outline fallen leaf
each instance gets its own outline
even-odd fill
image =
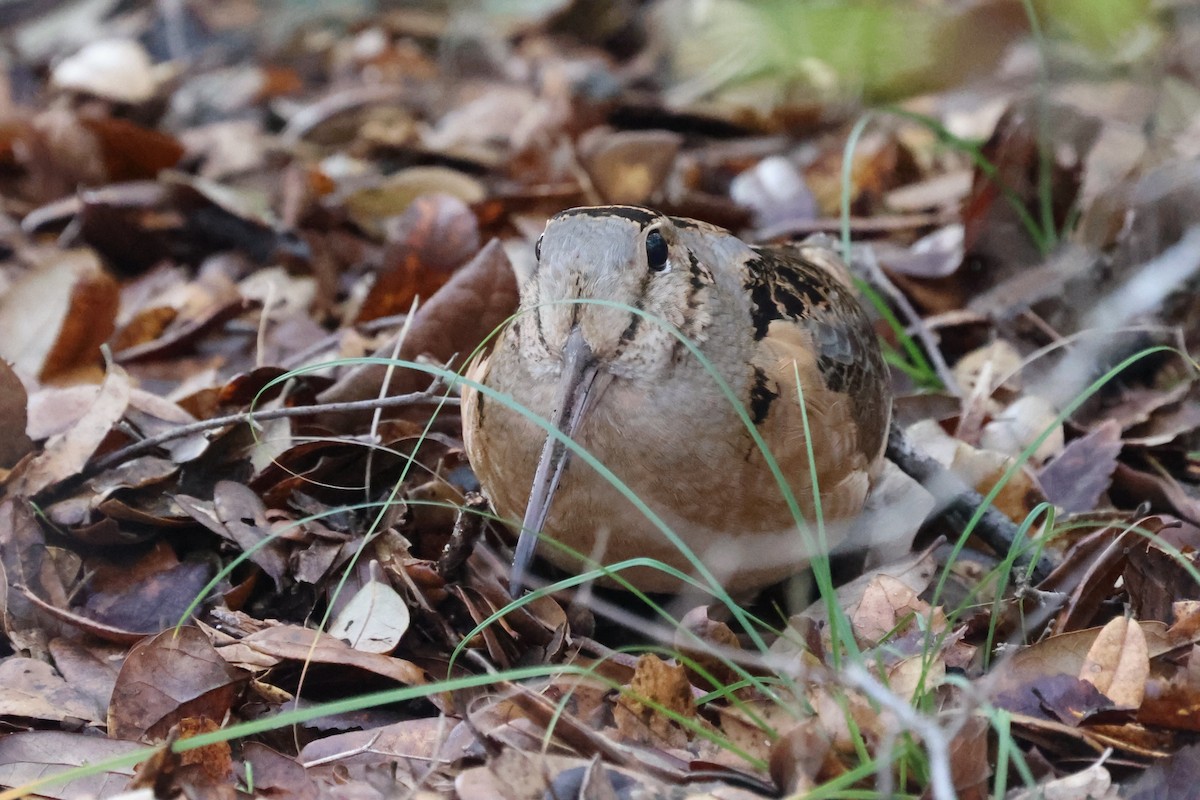
[[[120,738],[161,740],[173,726],[188,717],[204,717],[217,722],[224,720],[246,675],[221,658],[208,639],[198,628],[189,626],[166,631],[146,640],[131,650],[118,675],[108,713],[108,728],[110,735]]]
[[[802,794],[815,786],[817,777],[830,749],[830,738],[815,716],[800,721],[776,739],[771,748],[769,763],[770,774],[779,790],[786,795]]]
[[[406,602],[390,585],[381,579],[377,562],[370,563],[371,577],[360,589],[329,625],[329,635],[345,640],[355,649],[371,653],[389,653],[397,647],[403,635],[407,632],[410,621],[410,613]]]
[[[493,240],[484,246],[472,261],[459,270],[432,298],[418,309],[401,348],[400,357],[411,360],[422,354],[427,354],[444,363],[457,355],[459,369],[465,365],[461,362],[489,335],[516,310],[518,298],[516,279],[509,261],[499,241]],[[387,368],[379,365],[364,365],[351,370],[319,396],[322,403],[368,399],[378,396]],[[398,370],[388,388],[390,393],[399,394],[422,390],[431,383],[430,375],[410,370]],[[346,427],[346,414],[324,421],[332,430]],[[376,356],[390,358],[394,348],[394,340],[376,350]]]
[[[242,761],[252,772],[256,792],[265,797],[285,797],[297,800],[318,800],[321,794],[317,783],[309,774],[303,763],[313,760],[302,753],[299,758],[289,757],[260,742],[252,741],[244,744],[241,750]]]
[[[156,90],[158,82],[153,65],[146,50],[135,39],[107,38],[88,43],[77,52],[58,63],[51,74],[51,80],[60,88],[93,95],[122,103],[139,104],[149,100]]]
[[[1114,421],[1106,420],[1084,436],[1069,442],[1058,455],[1038,473],[1038,479],[1048,499],[1068,513],[1086,512],[1094,509],[1111,481],[1122,447],[1120,426]]]
[[[30,658],[10,657],[0,662],[0,682],[5,688],[0,698],[0,716],[59,722],[73,719],[98,725],[103,718],[104,710],[97,706],[93,699],[70,686],[50,664]]]
[[[600,196],[605,203],[643,205],[656,195],[661,195],[683,141],[682,137],[672,132],[656,130],[611,131],[602,129],[593,129],[579,143],[580,157]]]
[[[636,669],[627,689],[620,697],[614,710],[618,729],[622,737],[628,741],[667,746],[684,746],[689,738],[687,732],[656,706],[688,719],[695,716],[696,708],[686,671],[679,664],[669,664],[652,653],[639,657]]]
[[[95,253],[91,250],[77,249],[54,257],[44,254],[40,262],[0,296],[0,357],[9,360],[18,371],[45,381],[85,366],[96,366],[100,360],[100,346],[114,330],[119,294],[116,282],[102,267]]]
[[[0,357],[0,468],[10,468],[33,449],[33,443],[27,433],[27,415],[28,397],[24,386],[8,362]]]
[[[1079,674],[1080,678],[1090,682],[1112,700],[1116,707],[1136,709],[1141,705],[1150,668],[1146,638],[1138,621],[1118,616],[1103,627],[1089,651]]]
[[[110,364],[104,382],[83,417],[69,429],[50,438],[41,453],[27,463],[26,468],[15,475],[8,489],[14,494],[32,496],[80,472],[126,411],[130,399],[131,389],[127,373],[118,365]]]
[[[307,663],[326,664],[342,668],[353,667],[405,685],[417,685],[426,683],[425,672],[410,661],[356,650],[341,640],[328,635],[297,626],[279,625],[249,635],[235,643],[218,648],[222,655],[233,663],[246,663],[250,668],[277,663],[284,660]]]
[[[485,189],[478,180],[460,171],[440,166],[424,166],[405,169],[380,180],[374,184],[357,189],[344,198],[345,208],[351,219],[365,231],[377,237],[383,237],[385,220],[404,213],[418,197],[433,194],[449,195],[467,204],[479,203],[486,195]]]
[[[357,315],[358,322],[407,312],[415,299],[428,300],[448,280],[455,271],[479,251],[479,230],[475,217],[465,202],[451,195],[436,193],[417,197],[402,214],[385,222],[387,244],[384,250],[381,267]]]
[[[145,749],[141,743],[88,734],[59,731],[27,731],[10,733],[0,738],[0,785],[18,787],[69,769],[97,764]],[[37,795],[62,800],[72,800],[83,797],[118,797],[126,787],[133,774],[131,766],[92,772],[63,783],[55,783],[38,789]]]

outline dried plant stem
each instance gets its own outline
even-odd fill
[[[85,466],[78,477],[82,480],[91,477],[131,459],[148,453],[169,441],[223,427],[242,424],[251,424],[287,418],[312,416],[316,414],[343,413],[435,403],[455,407],[459,405],[459,398],[438,393],[435,387],[425,391],[395,396],[356,401],[319,404],[304,406],[241,412],[223,417],[217,417],[186,424],[130,444],[96,460]]]
[[[964,526],[984,502],[982,496],[951,471],[917,449],[893,420],[888,439],[887,455],[900,469],[931,492],[938,501],[940,507],[934,512],[952,524]],[[973,531],[1001,556],[1011,549],[1018,538],[1018,526],[992,506],[987,506]],[[1043,553],[1033,565],[1032,578],[1036,584],[1049,575],[1054,567]],[[1015,565],[1022,570],[1032,562],[1031,554],[1023,553],[1016,558]]]

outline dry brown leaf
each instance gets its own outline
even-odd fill
[[[976,715],[968,717],[955,732],[950,745],[950,763],[953,785],[959,800],[984,800],[991,796],[988,791],[988,780],[992,774],[989,757],[989,738],[990,726],[985,718]]]
[[[339,733],[307,743],[298,756],[301,762],[332,760],[340,754],[358,752],[367,757],[367,751],[381,761],[392,758],[401,759],[425,760],[436,757],[447,738],[458,723],[448,717],[432,717],[402,721],[376,729]]]
[[[898,628],[907,628],[913,617],[928,617],[933,611],[905,582],[881,573],[876,576],[866,588],[859,603],[848,611],[856,637],[872,645],[878,644],[890,634],[896,633]],[[943,628],[946,622],[939,611],[930,625],[937,630],[936,617],[940,617]]]
[[[82,607],[78,609],[90,622],[142,635],[157,633],[177,624],[204,589],[214,573],[213,565],[201,562],[186,561],[175,563],[144,575],[102,581],[104,585],[94,587],[88,594]],[[100,566],[92,561],[92,567]]]
[[[299,626],[280,625],[250,634],[236,643],[219,647],[220,654],[232,663],[244,664],[253,669],[283,661],[308,662],[361,669],[406,685],[424,684],[427,680],[424,671],[411,662],[379,654],[362,652],[354,649],[340,639]]]
[[[916,701],[922,695],[933,690],[942,684],[946,675],[946,660],[940,653],[932,657],[920,654],[904,658],[887,668],[887,686],[897,696],[908,701]]]
[[[918,595],[926,590],[937,570],[937,563],[934,557],[934,546],[925,550],[881,566],[870,573],[862,575],[850,582],[839,587],[836,592],[836,605],[844,609],[852,609],[860,604],[865,593],[882,575],[899,581]],[[801,618],[823,623],[827,620],[828,608],[824,600],[818,599],[800,614],[793,616],[789,623],[789,628],[795,628]],[[772,646],[772,652],[784,652],[789,647],[790,637],[781,637]]]
[[[829,735],[821,726],[815,716],[800,721],[776,739],[771,749],[769,761],[769,770],[772,778],[781,792],[787,795],[803,794],[813,787],[831,746]]]
[[[60,722],[77,720],[98,725],[104,716],[104,710],[96,704],[93,698],[76,690],[49,664],[33,659],[14,656],[0,661],[0,684],[5,687],[0,696],[0,717],[22,717],[36,720]]]
[[[359,323],[381,317],[408,312],[414,300],[425,301],[444,285],[454,272],[479,251],[480,239],[477,220],[468,205],[453,195],[436,193],[417,197],[402,214],[385,222],[387,242],[378,274],[355,318]]]
[[[934,420],[924,420],[908,427],[907,434],[914,445],[949,469],[985,497],[1011,466],[1014,460],[997,452],[975,448],[949,435]],[[1044,496],[1028,466],[1024,464],[1001,489],[994,500],[995,507],[1011,519],[1018,522],[1023,521]]]
[[[1017,689],[1047,675],[1064,675],[1077,676],[1082,673],[1089,653],[1103,628],[1096,627],[1047,637],[1033,645],[1021,649],[1008,658],[1003,659],[991,670],[988,683],[989,694]],[[1145,639],[1148,657],[1153,659],[1171,651],[1200,641],[1200,631],[1191,630],[1186,636],[1171,636],[1167,624],[1156,621],[1142,621],[1137,624]]]
[[[1173,622],[1172,631],[1192,613],[1185,602],[1200,600],[1200,587],[1193,575],[1198,558],[1197,545],[1200,538],[1200,528],[1166,515],[1155,515],[1136,522],[1136,530],[1131,530],[1125,554],[1123,578],[1131,609],[1138,619]]]
[[[318,800],[320,793],[317,785],[302,763],[313,760],[302,755],[298,758],[289,757],[260,742],[252,741],[244,744],[241,749],[241,759],[252,772],[256,794],[267,797],[285,797],[297,800]]]
[[[1082,513],[1096,508],[1102,494],[1108,489],[1122,446],[1120,425],[1112,420],[1106,420],[1084,436],[1068,443],[1059,455],[1040,471],[1038,479],[1048,499],[1068,513]]]
[[[713,689],[732,683],[738,678],[727,657],[741,649],[740,643],[732,629],[724,622],[709,618],[709,606],[697,606],[682,617],[675,639],[675,648],[698,667],[703,669],[717,684]],[[709,686],[705,678],[689,663],[687,668],[697,686]],[[701,640],[699,646],[695,639]]]
[[[73,689],[87,695],[102,711],[108,708],[118,672],[127,652],[127,648],[93,640],[89,638],[77,640],[73,638],[61,637],[49,641],[49,652],[56,668]]]
[[[1150,668],[1146,638],[1138,621],[1119,616],[1107,623],[1097,636],[1079,673],[1079,678],[1090,682],[1111,699],[1117,708],[1139,708],[1143,699]]]
[[[640,657],[626,693],[622,693],[613,712],[620,734],[625,740],[650,744],[680,747],[686,745],[689,736],[677,723],[653,705],[643,701],[649,701],[667,710],[684,717],[693,717],[696,711],[692,688],[683,667],[677,664],[669,664],[652,653]]]
[[[277,587],[283,587],[288,571],[288,548],[274,533],[267,519],[265,505],[260,497],[243,484],[232,481],[219,481],[214,488],[213,505],[217,519],[230,538],[246,552],[250,552],[252,561],[257,564],[274,580]]]
[[[43,253],[38,264],[0,296],[0,356],[10,361],[19,372],[45,380],[60,377],[81,367],[98,365],[100,358],[100,347],[114,330],[119,294],[116,281],[103,269],[94,251],[78,249],[55,255]]]
[[[402,170],[382,179],[373,185],[358,189],[344,197],[345,209],[351,219],[365,231],[377,237],[383,237],[385,220],[404,213],[415,200],[423,195],[440,194],[452,196],[467,204],[480,203],[486,196],[486,190],[477,179],[457,170],[439,166],[420,166]]]
[[[25,496],[32,496],[53,485],[79,473],[124,414],[128,406],[131,390],[128,375],[119,365],[110,364],[103,384],[83,417],[66,431],[49,438],[43,451],[30,461],[23,470],[15,474],[9,488],[12,493]]]
[[[516,310],[518,299],[516,279],[500,241],[492,240],[427,302],[418,309],[400,352],[400,357],[411,360],[422,354],[430,355],[443,363],[457,355],[459,368],[476,347]],[[387,371],[382,365],[367,365],[351,370],[320,396],[321,402],[340,402],[377,397]],[[393,377],[388,392],[398,394],[422,390],[431,383],[430,375],[410,370],[399,370]],[[328,418],[325,424],[335,430],[346,427],[346,415]],[[376,356],[390,358],[394,347],[394,340],[377,349]]]
[[[0,785],[15,787],[76,767],[100,763],[144,749],[141,743],[81,733],[58,731],[28,731],[11,733],[0,738]],[[116,797],[124,790],[133,774],[133,768],[123,767],[94,773],[66,782],[40,788],[37,795],[64,800],[83,797]]]
[[[544,755],[525,753],[511,747],[506,747],[497,755],[488,759],[486,767],[461,773],[455,781],[456,792],[462,800],[489,800],[494,797],[506,800],[539,800],[548,794],[554,796],[550,791],[550,778],[561,766],[554,757]]]
[[[111,735],[121,738],[161,740],[172,727],[186,718],[202,716],[214,721],[222,721],[231,708],[239,685],[246,680],[245,674],[221,658],[208,639],[198,628],[187,626],[176,631],[169,630],[148,639],[133,648],[119,672],[108,712],[108,728]]]
[[[25,455],[33,449],[33,443],[27,433],[27,417],[28,397],[24,386],[8,362],[0,357],[0,469],[12,467]]]
[[[633,131],[612,131],[596,129],[590,132],[579,143],[580,157],[602,201],[606,203],[643,205],[663,190],[683,141],[681,136],[672,132],[657,130]]]

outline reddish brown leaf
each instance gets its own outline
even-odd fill
[[[175,166],[184,154],[184,147],[168,134],[145,128],[127,120],[110,118],[82,118],[81,123],[98,141],[104,160],[107,181],[118,182],[154,178],[162,170]]]
[[[357,321],[361,322],[385,316],[407,312],[415,299],[428,300],[446,282],[456,269],[468,261],[479,249],[479,230],[473,213],[463,201],[450,195],[433,194],[417,197],[402,215],[386,223],[387,243],[379,273],[358,313]]]
[[[111,735],[123,738],[161,740],[172,727],[187,717],[203,717],[218,722],[224,719],[245,676],[221,657],[202,633],[194,627],[184,627],[176,631],[168,630],[139,644],[131,651],[119,673],[109,709],[108,729]]]
[[[0,357],[0,468],[9,468],[15,465],[19,459],[32,450],[33,444],[26,431],[28,397],[24,386],[7,361]]]
[[[104,271],[94,252],[80,249],[57,257],[48,257],[27,273],[0,298],[0,356],[11,361],[19,371],[45,380],[62,377],[74,370],[99,365],[100,347],[113,331],[118,302],[118,288],[113,278]]]
[[[411,359],[427,353],[443,363],[457,355],[459,368],[476,347],[516,310],[518,296],[515,275],[499,241],[493,240],[487,244],[471,262],[456,272],[452,279],[418,310],[401,348],[400,358]],[[368,365],[353,369],[320,396],[321,402],[338,402],[366,399],[377,396],[387,370],[384,366]],[[393,378],[388,391],[397,394],[422,390],[432,381],[427,374],[402,369]],[[330,419],[325,424],[334,429],[345,427],[345,415]],[[390,358],[395,344],[390,342],[379,349],[375,355]]]

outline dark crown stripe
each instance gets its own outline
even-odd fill
[[[579,216],[600,218],[613,217],[628,219],[644,227],[663,219],[662,215],[648,209],[636,206],[599,206],[595,207],[582,207],[565,210],[555,215],[555,219]]]

